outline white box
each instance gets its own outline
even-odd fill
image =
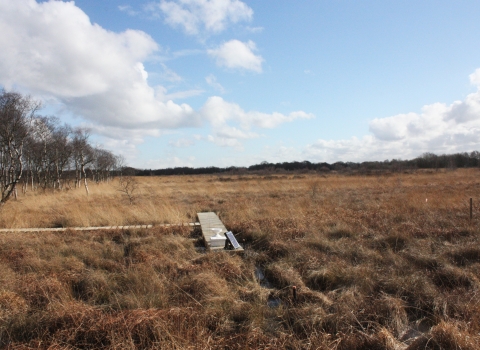
[[[210,240],[210,246],[213,247],[224,247],[225,245],[226,237],[220,233],[215,234],[217,235],[211,237]]]

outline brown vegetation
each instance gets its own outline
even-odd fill
[[[0,235],[0,346],[12,349],[49,348],[144,349],[224,349],[266,348],[309,349],[480,349],[480,248],[479,244],[480,206],[474,206],[473,221],[469,220],[469,197],[480,200],[480,183],[478,169],[385,176],[294,175],[268,176],[188,176],[139,178],[133,204],[120,193],[115,183],[92,184],[88,198],[80,189],[54,193],[28,192],[0,210],[0,227],[58,227],[193,222],[198,211],[215,211],[246,248],[244,256],[221,253],[203,253],[195,249],[196,232],[187,227],[164,228],[159,226],[146,230],[45,233],[4,233]],[[297,287],[297,300],[292,299],[292,285]]]

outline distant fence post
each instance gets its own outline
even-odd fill
[[[473,216],[473,198],[470,198],[470,221],[472,220]]]

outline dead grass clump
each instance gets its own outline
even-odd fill
[[[207,271],[191,276],[187,276],[178,281],[178,286],[185,295],[185,300],[188,304],[192,304],[192,301],[197,304],[209,299],[228,296],[231,293],[225,280],[226,279],[221,278],[212,271]]]
[[[0,261],[11,268],[15,271],[21,271],[25,269],[24,260],[27,254],[24,248],[4,247],[1,252],[0,257]]]
[[[332,305],[333,301],[326,294],[307,288],[297,288],[297,294],[296,305],[308,304],[313,305],[318,305],[326,309]]]
[[[391,250],[395,253],[402,251],[406,248],[409,240],[406,236],[402,235],[394,234],[393,235],[389,235],[385,237],[378,237],[371,241],[370,248],[374,249],[380,252],[383,252],[387,250]]]
[[[276,238],[287,241],[304,238],[306,234],[306,228],[303,222],[296,219],[296,218],[289,216],[291,217],[264,217],[260,219],[256,220],[255,224],[261,232],[269,234],[274,234]]]
[[[140,308],[160,308],[168,306],[170,295],[176,295],[174,286],[162,275],[157,275],[153,269],[147,265],[139,265],[126,271],[124,274],[116,275],[109,277],[111,289],[106,291],[108,297],[110,298],[114,308],[122,310],[130,310]]]
[[[353,234],[347,229],[343,227],[337,227],[331,231],[327,233],[327,237],[331,240],[339,240],[343,238],[349,238],[353,237]]]
[[[457,288],[471,288],[475,283],[471,276],[466,272],[456,268],[442,268],[438,269],[432,273],[431,277],[434,284],[441,289],[448,289],[446,290]]]
[[[96,270],[98,269],[110,272],[121,272],[124,268],[124,261],[119,251],[115,253],[112,247],[105,247],[104,245],[97,242],[84,242],[72,245],[64,250],[62,252],[65,257],[75,257],[84,264],[85,268]]]
[[[384,241],[389,248],[395,253],[403,250],[407,247],[408,243],[408,238],[402,235],[390,235],[385,238],[384,237]]]
[[[322,327],[323,331],[329,334],[343,333],[342,334],[350,333],[354,330],[358,330],[365,331],[364,326],[359,321],[358,316],[364,309],[365,302],[362,294],[357,293],[354,288],[336,292],[334,290],[326,295],[331,298],[332,302],[331,306],[327,310],[328,314],[323,318]]]
[[[463,240],[469,237],[473,234],[475,234],[475,232],[467,228],[466,229],[462,228],[455,227],[450,229],[447,225],[447,228],[442,230],[443,229],[437,229],[431,233],[438,239],[452,243],[457,242],[461,240]]]
[[[75,299],[97,305],[107,304],[111,302],[113,296],[112,285],[105,273],[98,271],[92,271],[82,274],[69,276],[68,280],[71,290],[71,294]]]
[[[39,310],[45,309],[50,303],[61,303],[71,299],[71,295],[67,286],[55,277],[43,277],[32,274],[28,274],[19,279],[18,292],[25,300],[29,306],[30,309]]]
[[[384,294],[381,298],[371,300],[366,302],[366,314],[368,314],[367,320],[377,323],[386,329],[397,338],[406,331],[409,322],[406,308],[407,306],[404,300]]]
[[[264,273],[266,278],[272,285],[278,289],[282,289],[294,286],[300,287],[304,285],[300,275],[297,270],[292,267],[285,264],[272,263],[264,267],[265,269]]]
[[[281,316],[284,327],[301,339],[305,339],[312,338],[321,332],[323,321],[327,313],[322,307],[318,307],[314,305],[303,305],[305,306],[286,309],[285,313]]]
[[[27,301],[19,295],[14,292],[10,291],[2,290],[4,291],[0,291],[0,319],[2,323],[7,322],[12,318],[22,314],[26,313],[29,307]]]
[[[258,283],[254,282],[250,282],[240,289],[239,287],[237,292],[240,300],[256,305],[266,305],[269,293],[269,289],[261,287]]]
[[[250,236],[246,240],[248,247],[256,251],[265,252],[271,260],[276,260],[288,256],[290,253],[291,248],[291,244],[275,237],[271,234],[263,233],[257,232],[259,231],[254,231],[255,233],[252,232]]]
[[[404,300],[406,304],[405,306],[409,320],[412,322],[422,319],[433,321],[435,317],[435,313],[438,308],[436,301],[437,291],[433,284],[426,274],[419,272],[412,272],[404,276],[385,276],[387,279],[379,281],[379,289],[380,291]]]
[[[328,254],[332,252],[334,250],[333,249],[330,243],[322,238],[319,237],[312,240],[307,241],[306,244],[308,247],[322,253]]]
[[[312,271],[306,278],[306,284],[309,288],[320,291],[328,291],[335,290],[341,288],[346,288],[354,284],[355,278],[351,271],[345,267],[338,265],[334,265],[334,266],[320,270],[316,271]]]
[[[338,350],[395,350],[397,349],[395,340],[387,331],[383,330],[375,334],[368,334],[364,332],[354,332],[350,334],[343,335],[337,347]]]
[[[253,306],[246,302],[240,302],[236,301],[231,305],[230,314],[230,318],[236,325],[236,327],[247,327],[251,319]]]
[[[463,248],[458,250],[451,253],[451,256],[455,264],[459,266],[466,266],[471,264],[480,262],[480,249],[478,248],[469,247],[467,248]]]
[[[244,263],[240,257],[236,255],[224,254],[207,254],[192,261],[194,265],[200,265],[200,270],[206,270],[213,271],[221,277],[230,282],[239,281],[249,279],[249,275],[245,275],[244,271],[248,270]]]
[[[183,237],[189,237],[192,231],[192,228],[188,226],[183,226],[155,226],[151,229],[146,230],[144,229],[140,230],[136,230],[137,234],[141,233],[145,235],[157,237],[164,236],[173,235]],[[178,222],[181,223],[183,222]]]
[[[74,274],[78,274],[84,271],[85,267],[84,263],[77,258],[78,257],[71,256],[69,257],[65,257],[59,258],[55,261],[59,266],[62,270],[66,270]]]
[[[17,278],[20,276],[16,272],[7,265],[4,263],[0,262],[0,285],[2,289],[9,290],[13,290],[15,287],[17,283]]]
[[[454,323],[443,321],[431,329],[431,331],[427,335],[417,338],[406,350],[451,350],[471,350],[478,349],[480,345],[480,341],[479,336],[470,334],[458,328]]]
[[[431,257],[423,253],[417,252],[413,253],[409,252],[402,252],[401,256],[405,259],[406,263],[412,265],[416,268],[420,270],[432,271],[440,268],[444,265],[435,257]]]
[[[291,249],[291,245],[286,242],[281,241],[277,240],[271,240],[266,243],[264,249],[269,257],[273,260],[277,260],[281,258],[287,257],[290,253]]]

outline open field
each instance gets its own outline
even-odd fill
[[[0,235],[0,347],[15,349],[43,348],[168,349],[245,349],[249,348],[330,349],[480,349],[480,171],[476,169],[370,176],[316,175],[244,175],[153,177],[137,178],[138,185],[133,204],[116,187],[116,183],[91,184],[89,197],[82,188],[60,193],[29,192],[7,203],[0,213],[0,228],[98,226],[194,222],[197,212],[214,211],[246,247],[244,256],[221,253],[203,253],[195,248],[197,234],[186,227],[167,228],[157,227],[147,230],[46,233],[5,233]],[[469,220],[469,197],[474,199],[473,221]],[[292,299],[292,286],[297,286],[297,301]]]

